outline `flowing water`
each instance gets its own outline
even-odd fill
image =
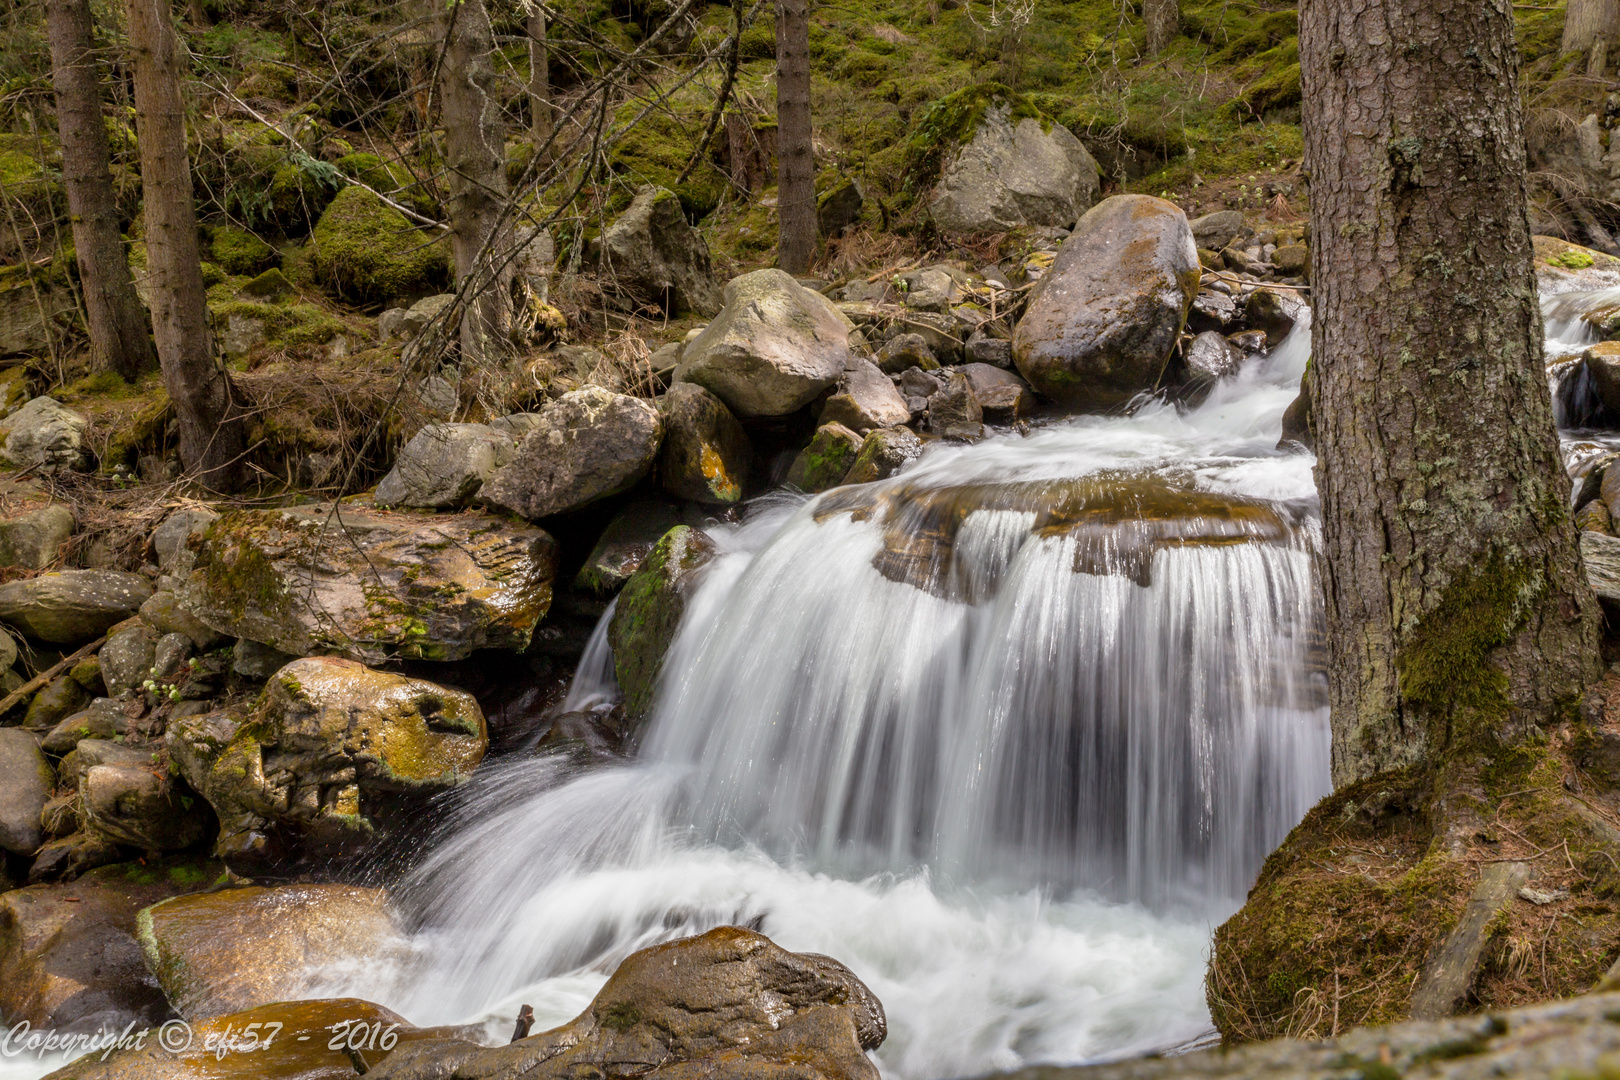
[[[1302,327],[1270,357],[1257,359],[1191,411],[1151,402],[1127,417],[1081,418],[968,446],[935,446],[896,479],[807,499],[776,496],[753,505],[743,524],[710,529],[720,555],[706,567],[667,662],[657,704],[633,763],[578,773],[557,757],[525,756],[489,765],[457,798],[443,832],[396,894],[415,928],[398,956],[328,973],[320,990],[368,996],[423,1024],[488,1020],[495,1034],[528,1002],[542,1026],[572,1019],[629,951],[727,922],[755,926],[789,949],[827,953],[845,961],[885,1002],[891,1035],[876,1057],[887,1076],[927,1080],[1044,1062],[1091,1060],[1177,1046],[1209,1032],[1201,985],[1210,928],[1236,908],[1265,855],[1330,784],[1323,681],[1313,662],[1318,626],[1312,457],[1277,451],[1281,413],[1297,392],[1309,335]],[[600,630],[581,665],[568,706],[589,708],[612,698],[611,658]]]

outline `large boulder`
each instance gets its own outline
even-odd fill
[[[673,379],[700,385],[716,395],[742,419],[784,416],[799,410],[840,379],[851,356],[849,337],[854,325],[824,296],[803,286],[782,270],[766,269],[743,275],[726,284],[724,309],[684,350]]]
[[[70,317],[75,306],[69,292],[64,289],[50,289],[40,285],[38,291],[24,279],[18,284],[0,288],[0,356],[22,355],[49,356],[59,331],[55,325],[59,317]],[[17,276],[8,275],[14,283]]]
[[[833,395],[825,401],[819,420],[823,424],[838,422],[861,435],[875,429],[902,425],[910,421],[910,410],[904,397],[888,376],[871,361],[860,357],[851,357]]]
[[[98,739],[83,739],[76,744],[76,775],[82,826],[115,842],[148,851],[179,851],[201,842],[213,823],[208,807],[170,776],[159,745],[131,746]]]
[[[402,816],[423,807],[431,796],[465,782],[489,746],[485,718],[470,694],[422,680],[378,671],[336,657],[310,657],[289,663],[270,679],[263,697],[248,717],[220,711],[202,716],[170,718],[165,740],[171,758],[189,784],[209,801],[220,818],[219,855],[250,864],[279,863],[295,854],[344,856],[359,851]]]
[[[59,502],[0,521],[0,567],[17,567],[30,570],[42,570],[61,557],[61,549],[73,533],[75,522],[72,512]]]
[[[600,499],[626,491],[647,474],[656,458],[663,434],[663,422],[656,407],[644,400],[592,386],[562,396],[542,409],[539,422],[520,442],[515,457],[491,476],[479,493],[481,503],[533,520],[578,509]]]
[[[551,601],[556,565],[556,543],[544,530],[478,514],[444,516],[367,512],[317,505],[283,510],[229,511],[193,541],[197,564],[181,593],[182,606],[224,636],[250,639],[296,656],[322,650],[372,663],[393,657],[456,661],[484,648],[525,649]]]
[[[0,620],[39,640],[59,645],[78,645],[98,637],[114,625],[137,614],[142,603],[153,594],[151,586],[139,575],[107,570],[68,570],[0,585]]]
[[[31,856],[43,841],[41,814],[55,787],[56,777],[33,734],[21,728],[0,728],[0,849]]]
[[[1100,190],[1098,164],[1077,138],[1062,125],[1031,116],[1003,95],[989,101],[973,135],[944,169],[929,205],[930,216],[941,231],[961,233],[1002,232],[1027,226],[1070,227],[1092,204]]]
[[[26,1022],[36,1028],[68,1028],[93,1032],[105,1028],[120,1030],[130,1021],[154,1027],[171,1014],[162,990],[147,968],[134,932],[139,910],[160,900],[206,887],[224,871],[218,864],[148,860],[145,865],[133,863],[92,869],[70,885],[36,885],[0,894],[0,1010],[9,1025]]]
[[[677,497],[708,505],[721,506],[737,503],[742,497],[748,478],[753,449],[745,430],[723,402],[704,388],[692,383],[676,383],[659,402],[666,430],[658,464],[660,481],[666,491]]]
[[[864,1051],[880,1047],[887,1033],[883,1007],[869,989],[842,964],[826,956],[788,952],[755,931],[729,926],[639,951],[624,960],[583,1014],[568,1024],[494,1050],[453,1043],[420,1043],[387,1057],[373,1073],[375,1080],[443,1080],[473,1076],[504,1080],[564,1080],[603,1075],[601,1062],[614,1063],[612,1075],[666,1078],[726,1077],[741,1080],[877,1080],[879,1072]]]
[[[208,650],[221,643],[224,637],[183,607],[179,594],[170,590],[158,590],[140,608],[140,620],[161,635],[179,634],[187,638],[199,649]]]
[[[399,506],[424,509],[455,509],[466,505],[495,471],[512,459],[515,445],[511,436],[480,424],[446,423],[426,425],[402,447],[391,471],[380,481],[375,494],[375,504],[384,507]]]
[[[1105,200],[1087,212],[1062,246],[1050,271],[1040,280],[1014,333],[1013,356],[1019,371],[1043,396],[1087,410],[1116,407],[1156,384],[1177,341],[1201,275],[1190,228],[1183,212],[1170,202],[1146,195],[1118,195]]]
[[[718,553],[712,540],[700,530],[680,525],[661,538],[622,589],[609,629],[615,672],[628,716],[639,719],[650,713],[664,657],[676,633],[701,569]]]
[[[676,314],[690,311],[708,317],[719,310],[722,302],[719,284],[711,268],[708,249],[702,237],[687,223],[678,197],[670,190],[648,186],[641,189],[621,217],[609,226],[593,249],[598,260],[603,287]]]
[[[88,424],[87,419],[46,395],[33,399],[6,418],[1,426],[6,430],[4,449],[6,458],[20,468],[33,467],[43,472],[84,468],[90,463],[84,447],[84,434]]]
[[[138,937],[149,966],[176,1010],[190,1022],[309,995],[323,966],[359,955],[378,963],[398,933],[383,890],[340,884],[300,884],[274,887],[246,887],[172,898],[141,911],[137,924]]]

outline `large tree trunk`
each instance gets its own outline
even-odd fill
[[[76,255],[85,303],[94,369],[113,371],[129,380],[156,363],[145,312],[134,289],[121,236],[110,167],[110,155],[101,110],[101,93],[92,37],[93,27],[88,0],[49,0],[46,10],[63,166]]]
[[[1179,0],[1143,0],[1143,18],[1145,23],[1147,52],[1151,55],[1156,55],[1164,49],[1179,31],[1180,23]]]
[[[1578,51],[1585,53],[1601,42],[1610,48],[1620,41],[1620,0],[1569,0],[1561,45],[1564,52]]]
[[[547,20],[544,11],[537,7],[529,16],[528,25],[530,71],[528,89],[531,106],[531,136],[536,149],[544,146],[554,130],[554,122],[549,73],[549,48],[547,42]]]
[[[814,256],[817,234],[811,118],[811,88],[808,49],[808,0],[778,0],[776,28],[777,56],[777,95],[779,184],[778,189],[779,236],[778,261],[780,268],[798,276],[809,272]]]
[[[173,29],[167,0],[127,0],[129,45],[132,56],[154,334],[166,389],[177,414],[181,462],[203,482],[220,489],[233,488],[240,474],[244,440],[229,377],[214,358],[202,276],[182,99],[179,44]]]
[[[1435,758],[1460,744],[1516,740],[1578,694],[1596,659],[1596,603],[1582,577],[1543,366],[1542,329],[1526,214],[1524,142],[1511,9],[1464,0],[1389,0],[1349,4],[1315,0],[1302,5],[1301,39],[1314,298],[1312,398],[1323,522],[1335,782],[1340,783]]]
[[[467,290],[460,334],[463,360],[474,361],[499,354],[506,348],[511,328],[510,272],[497,231],[508,190],[499,109],[493,94],[494,72],[489,58],[494,46],[491,25],[483,0],[458,0],[444,14],[447,41],[441,75],[442,116],[447,154],[449,198],[448,209],[458,286]]]

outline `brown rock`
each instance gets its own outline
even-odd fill
[[[716,506],[735,504],[741,499],[747,483],[753,451],[748,436],[737,419],[718,397],[694,383],[675,383],[660,401],[666,431],[659,459],[659,478],[665,490],[679,498]]]
[[[904,398],[887,375],[870,361],[856,357],[847,363],[844,375],[824,405],[819,419],[822,424],[839,423],[858,433],[903,424],[910,420],[910,411]]]

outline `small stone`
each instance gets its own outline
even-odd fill
[[[0,849],[31,856],[44,840],[41,830],[41,814],[55,786],[55,775],[33,734],[18,728],[0,728]]]
[[[832,423],[823,425],[817,429],[809,445],[797,455],[788,473],[784,483],[808,494],[818,493],[840,484],[858,455],[863,441],[860,435],[841,424]]]
[[[154,653],[153,670],[153,677],[162,680],[172,678],[184,669],[193,652],[192,642],[187,636],[177,633],[164,634],[159,640]]]
[[[23,721],[23,726],[35,731],[44,732],[56,726],[62,719],[83,709],[90,699],[89,692],[70,676],[64,675],[54,680],[38,691],[30,702]]]
[[[908,429],[901,427],[870,432],[866,437],[853,464],[843,480],[843,484],[860,484],[888,478],[921,455],[923,448],[922,441]]]
[[[64,719],[46,735],[41,745],[44,752],[62,758],[73,752],[79,743],[87,739],[112,740],[124,732],[127,722],[118,703],[109,698],[99,698],[91,702],[90,707]]]
[[[877,356],[878,367],[885,373],[894,375],[915,367],[926,371],[939,369],[940,365],[926,339],[919,333],[903,333],[892,338],[879,349]]]
[[[232,670],[237,674],[256,681],[263,681],[297,658],[267,645],[244,638],[237,641],[233,649]]]
[[[965,348],[967,359],[972,362],[981,363],[1004,369],[1011,369],[1013,364],[1011,342],[975,333],[968,341]]]
[[[929,430],[947,439],[959,441],[975,441],[983,437],[983,410],[966,376],[953,370],[940,391],[936,392],[929,400]]]
[[[160,590],[141,605],[140,620],[161,634],[183,634],[200,650],[211,649],[223,641],[224,637],[199,619],[182,605],[177,591]]]
[[[870,361],[856,357],[847,362],[845,374],[824,404],[819,419],[822,424],[839,423],[858,433],[903,424],[910,420],[910,411],[903,396],[885,374]]]
[[[150,677],[154,663],[157,644],[160,638],[159,632],[144,624],[137,624],[112,635],[101,650],[102,675],[109,697],[119,697],[126,691],[140,687]]]

